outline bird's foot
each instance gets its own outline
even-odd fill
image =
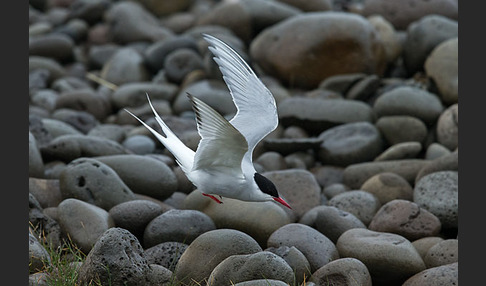
[[[212,195],[204,193],[201,194],[205,196],[206,196],[212,199],[218,203],[219,204],[220,204],[224,203]],[[220,198],[222,199],[221,195]]]

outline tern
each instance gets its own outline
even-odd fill
[[[211,35],[203,34],[203,38],[209,43],[208,49],[212,52],[214,61],[217,63],[237,109],[235,116],[229,121],[208,105],[193,95],[187,94],[195,114],[197,129],[201,139],[195,152],[184,144],[170,129],[155,110],[147,93],[147,99],[157,121],[161,128],[163,134],[159,133],[132,113],[126,110],[150,131],[173,155],[177,163],[188,178],[202,194],[221,204],[223,197],[256,202],[275,201],[291,209],[289,204],[279,196],[276,186],[267,178],[255,171],[252,159],[253,150],[262,139],[276,128],[278,124],[278,116],[274,97],[240,55],[224,42]]]

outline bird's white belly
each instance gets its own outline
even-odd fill
[[[239,178],[229,174],[220,173],[220,172],[214,174],[210,172],[195,171],[190,173],[190,179],[198,189],[200,191],[207,194],[218,195],[223,197],[232,198],[243,200],[253,200],[252,195],[250,182],[243,178]]]

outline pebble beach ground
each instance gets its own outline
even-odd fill
[[[458,0],[415,1],[351,0],[274,1],[256,0],[224,1],[207,0],[125,1],[103,0],[30,0],[29,9],[29,285],[48,285],[54,258],[48,248],[62,247],[67,239],[87,257],[75,263],[77,285],[318,285],[458,285]],[[230,45],[249,63],[276,98],[280,125],[255,148],[254,157],[255,169],[275,183],[281,195],[292,207],[292,211],[272,202],[254,203],[224,198],[221,206],[203,195],[191,185],[168,151],[142,126],[126,112],[126,108],[160,131],[145,98],[147,92],[160,115],[186,145],[195,150],[200,140],[187,92],[201,99],[229,119],[236,111],[229,92],[201,34],[212,34]]]

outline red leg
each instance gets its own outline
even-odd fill
[[[219,200],[215,197],[209,194],[203,193],[201,194],[205,196],[206,196],[212,199],[217,202],[217,203],[222,204],[223,202]]]

